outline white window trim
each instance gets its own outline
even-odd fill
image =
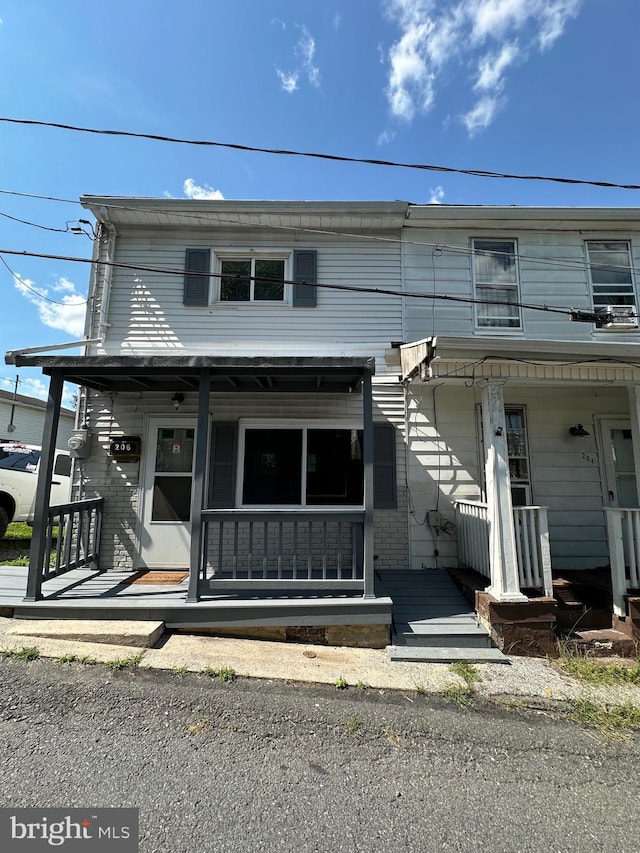
[[[271,420],[257,419],[240,419],[238,425],[238,452],[236,462],[236,487],[235,506],[242,509],[274,509],[273,505],[255,504],[243,504],[245,445],[245,434],[248,429],[302,429],[301,468],[301,495],[306,498],[307,473],[304,461],[307,457],[307,433],[309,429],[326,429],[363,430],[363,425],[352,419],[343,419],[337,418],[329,420],[294,419],[290,420],[278,419]],[[364,504],[345,505],[321,504],[308,504],[303,502],[299,504],[278,504],[277,509],[309,509],[322,511],[327,510],[338,510],[347,511],[355,509],[360,510],[364,509]]]
[[[291,281],[293,273],[293,253],[291,249],[275,249],[234,248],[217,250],[213,251],[214,281],[212,292],[212,302],[218,307],[228,306],[233,308],[250,306],[271,309],[292,305],[292,285],[285,283],[283,300],[242,300],[234,301],[221,299],[221,284],[222,262],[226,260],[284,260],[284,275],[285,281]]]
[[[592,310],[595,310],[594,289],[594,285],[591,273],[591,262],[588,245],[590,243],[626,243],[627,249],[634,303],[636,311],[640,310],[640,302],[638,298],[638,290],[634,268],[633,245],[631,237],[615,235],[599,235],[583,237],[583,247],[585,263],[587,270],[588,298]],[[594,324],[592,330],[592,334],[598,336],[609,336],[610,332],[606,329],[597,328]],[[636,333],[637,335],[638,330],[628,330],[625,334]]]
[[[515,262],[516,282],[512,285],[492,285],[483,283],[479,286],[510,289],[516,289],[516,302],[521,302],[521,280],[519,264],[518,238],[490,236],[483,235],[470,238],[471,255],[470,253],[471,266],[472,298],[479,299],[476,280],[475,259],[475,244],[482,241],[509,242],[513,244],[513,253]],[[474,320],[474,334],[492,336],[514,336],[519,337],[524,335],[524,321],[522,309],[518,307],[519,326],[515,327],[495,326],[479,326],[478,306],[475,302],[473,306]]]

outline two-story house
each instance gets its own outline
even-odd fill
[[[413,300],[405,315],[403,373],[407,383],[408,480],[411,506],[412,565],[469,565],[491,578],[489,590],[497,600],[518,602],[535,585],[551,596],[551,566],[556,574],[614,565],[614,602],[618,615],[624,615],[623,594],[639,586],[640,522],[637,485],[640,480],[640,334],[638,330],[638,268],[640,264],[640,223],[637,210],[412,206],[403,229],[403,265],[405,289],[433,295],[435,300]]]
[[[406,215],[407,203],[343,203],[198,201],[87,197],[82,200],[98,225],[87,317],[85,354],[78,357],[52,356],[27,358],[50,376],[55,408],[61,381],[75,381],[86,390],[80,402],[76,498],[91,502],[84,530],[100,528],[100,566],[126,573],[143,569],[190,570],[183,603],[208,605],[209,622],[300,626],[365,625],[372,642],[386,643],[392,602],[375,591],[373,569],[408,565],[408,531],[403,442],[404,401],[399,352],[402,335],[401,227]],[[46,574],[35,574],[46,550],[46,533],[37,529],[27,600],[37,600]],[[185,610],[174,621],[189,621]]]
[[[346,626],[361,626],[367,643],[384,643],[393,604],[375,580],[376,570],[435,570],[469,566],[486,579],[482,616],[554,627],[551,573],[612,566],[616,614],[627,616],[625,596],[640,585],[640,517],[636,483],[640,474],[640,360],[638,351],[636,270],[640,241],[637,210],[620,209],[500,208],[409,204],[402,202],[251,202],[85,197],[82,201],[98,222],[83,356],[12,355],[12,363],[41,367],[52,379],[45,446],[53,447],[63,380],[82,385],[76,451],[76,505],[66,511],[75,532],[59,564],[68,567],[91,561],[99,544],[100,566],[123,578],[147,568],[189,572],[180,590],[171,590],[174,623],[334,629],[333,639],[345,639]],[[47,474],[43,466],[27,600],[41,597],[51,525],[58,516],[48,511]],[[487,600],[516,610],[490,611]]]

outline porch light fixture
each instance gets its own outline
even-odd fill
[[[172,404],[177,412],[184,399],[184,395],[180,392],[176,392],[171,399]]]
[[[571,436],[578,437],[585,437],[591,435],[580,422],[574,425],[569,427],[569,432]]]

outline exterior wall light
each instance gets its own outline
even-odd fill
[[[574,425],[569,427],[569,432],[571,436],[578,437],[585,437],[591,435],[580,422]]]
[[[176,392],[171,399],[175,409],[177,411],[184,400],[184,396],[181,392]]]

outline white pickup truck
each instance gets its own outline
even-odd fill
[[[8,524],[12,522],[33,522],[35,495],[42,448],[11,442],[0,442],[0,538],[4,537]],[[50,505],[63,504],[69,502],[71,461],[68,451],[56,450],[51,490]]]

